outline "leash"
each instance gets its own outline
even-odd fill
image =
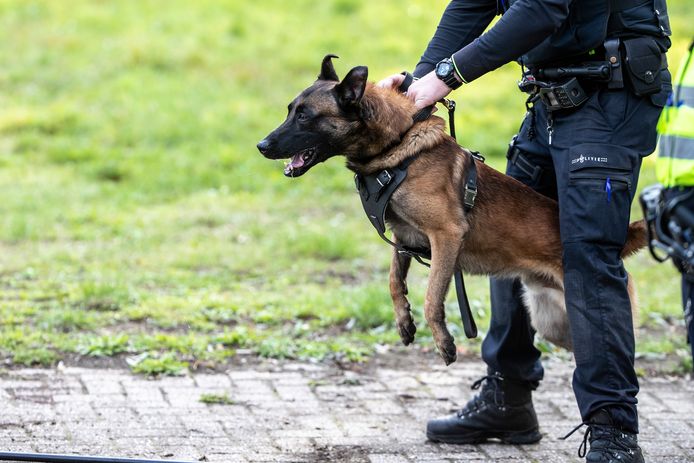
[[[426,267],[430,267],[430,263],[424,260],[431,260],[431,254],[429,249],[419,248],[410,248],[394,242],[385,235],[386,230],[385,213],[392,195],[405,179],[407,175],[407,170],[410,164],[420,156],[416,155],[407,159],[397,166],[390,169],[385,169],[377,173],[368,175],[355,175],[355,185],[360,195],[361,202],[367,216],[381,238],[396,249],[400,254],[407,255]],[[478,330],[470,306],[461,269],[456,269],[454,276],[457,300],[465,334],[467,338],[477,338]],[[476,161],[484,162],[484,157],[477,152],[471,152],[470,161],[467,172],[463,197],[463,206],[466,213],[473,209],[477,193],[477,176]],[[443,99],[438,102],[442,104],[448,109],[449,127],[450,135],[456,140],[454,116],[456,104],[453,100]],[[433,112],[435,104],[422,109],[413,116],[413,122],[420,122],[429,118]],[[413,76],[409,73],[404,73],[405,79],[398,89],[404,93],[414,80]]]

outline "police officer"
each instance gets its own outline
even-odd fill
[[[658,127],[660,135],[659,154],[656,164],[657,179],[665,189],[662,194],[666,204],[676,204],[678,209],[683,208],[694,213],[694,62],[694,40],[689,47],[688,53],[682,59],[675,81],[675,87],[660,118]],[[683,259],[673,256],[675,264],[682,274],[682,296],[688,341],[692,348],[692,357],[694,362],[694,268]],[[690,249],[694,244],[691,236],[685,236],[686,244]],[[676,217],[679,211],[667,211]]]
[[[634,368],[634,336],[626,273],[619,255],[625,240],[642,157],[653,152],[656,142],[656,124],[671,87],[664,55],[671,43],[665,0],[454,0],[448,5],[434,35],[414,71],[416,80],[406,94],[420,107],[427,107],[459,87],[515,59],[526,69],[523,88],[530,93],[528,111],[508,153],[507,173],[543,194],[559,201],[566,304],[570,322],[576,363],[573,386],[583,424],[588,425],[578,454],[591,462],[643,462],[643,455],[637,443],[638,422],[636,397],[639,387]],[[544,375],[539,352],[533,345],[534,334],[521,299],[520,282],[491,279],[492,319],[481,353],[489,373],[472,387],[482,389],[457,414],[428,422],[427,437],[434,441],[450,443],[479,443],[493,437],[510,444],[529,444],[542,439],[530,395]],[[400,86],[404,77],[395,74],[378,83],[382,86]],[[503,14],[499,21],[483,35],[495,14]]]

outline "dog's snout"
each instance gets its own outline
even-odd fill
[[[258,151],[259,150],[263,155],[267,154],[270,149],[271,146],[271,142],[266,138],[262,140],[257,144]]]

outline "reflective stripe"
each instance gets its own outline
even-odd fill
[[[673,101],[672,105],[678,107],[682,105],[686,105],[694,107],[694,86],[683,86],[675,89],[675,93],[673,94],[673,98],[676,98],[677,101]]]
[[[669,158],[694,160],[694,138],[674,136],[672,135],[661,135],[659,143],[659,156],[662,158]],[[692,168],[694,168],[694,163],[692,163]]]
[[[675,81],[675,85],[668,105],[664,109],[658,122],[658,131],[661,135],[659,143],[659,154],[656,163],[656,172],[658,181],[666,187],[685,186],[694,186],[694,58],[691,50],[682,60]]]
[[[684,105],[680,107],[665,107],[662,113],[657,127],[660,134],[674,135],[694,138],[694,107]]]
[[[664,158],[658,158],[656,165],[656,172],[658,181],[666,187],[683,186],[694,186],[694,164],[691,160]]]

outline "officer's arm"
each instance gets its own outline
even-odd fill
[[[450,57],[453,53],[469,44],[484,31],[496,14],[496,0],[452,0],[447,7],[440,21],[435,34],[428,45],[413,73],[417,77],[422,77],[434,69],[436,63],[445,58]]]
[[[558,29],[568,16],[571,0],[518,0],[512,6],[492,28],[486,33],[454,54],[453,59],[463,79],[469,82],[523,55],[538,45]]]

